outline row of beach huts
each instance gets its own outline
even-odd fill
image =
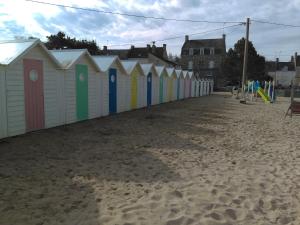
[[[116,56],[91,56],[86,49],[48,50],[39,39],[27,40],[0,42],[0,139],[33,131],[62,125],[145,107],[162,103],[193,97],[205,96],[212,92],[213,80],[197,80],[192,72],[179,70],[151,64],[141,64],[137,61],[122,61]]]

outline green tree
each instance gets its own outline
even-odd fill
[[[226,80],[230,83],[237,84],[241,84],[243,65],[244,51],[245,39],[243,38],[238,40],[234,47],[229,49],[225,58],[223,67]],[[265,72],[265,58],[257,53],[257,52],[251,41],[249,41],[248,48],[248,54],[247,75],[247,79],[259,80],[263,80],[268,78]]]
[[[94,40],[90,41],[86,40],[77,40],[68,36],[63,32],[61,32],[61,31],[54,35],[47,36],[47,41],[45,44],[47,48],[51,50],[54,49],[87,49],[92,55],[96,55],[100,53],[100,49],[99,48]]]

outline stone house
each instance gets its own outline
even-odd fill
[[[182,47],[181,52],[181,66],[183,70],[193,70],[198,78],[213,78],[215,86],[219,87],[224,85],[224,78],[222,72],[223,62],[226,56],[226,49],[225,36],[223,33],[223,37],[218,39],[204,39],[190,40],[188,35],[185,36],[185,41]]]

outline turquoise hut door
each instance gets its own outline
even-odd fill
[[[87,65],[83,65],[77,64],[76,67],[76,102],[77,116],[77,120],[84,120],[88,119],[88,69]]]
[[[164,89],[163,80],[164,80],[162,75],[160,78],[160,83],[159,98],[159,103],[163,103],[163,87]]]

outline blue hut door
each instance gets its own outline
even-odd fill
[[[112,114],[116,113],[117,111],[117,73],[116,69],[109,69],[109,113]]]
[[[149,73],[147,77],[147,105],[148,107],[151,106],[152,102],[151,99],[152,101],[152,73]]]

